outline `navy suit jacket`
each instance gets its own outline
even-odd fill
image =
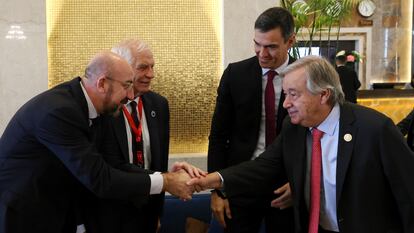
[[[414,187],[411,182],[414,176],[414,155],[405,142],[403,137],[393,123],[391,119],[371,109],[345,102],[341,107],[340,114],[336,179],[337,222],[341,233],[369,232],[378,233],[414,232]],[[291,186],[294,203],[295,225],[295,232],[308,232],[308,212],[305,202],[304,193],[306,170],[306,137],[308,129],[298,125],[293,125],[287,117],[280,135],[268,149],[255,160],[251,161],[220,171],[223,177],[227,195],[236,196],[248,192],[252,195],[271,191],[279,178],[286,174]],[[352,134],[352,140],[348,142],[344,140],[344,134]]]
[[[169,138],[169,108],[167,99],[160,95],[154,92],[148,92],[142,96],[144,110],[150,139],[151,159],[150,170],[146,170],[130,163],[129,156],[125,117],[122,113],[117,117],[109,119],[106,133],[99,145],[99,149],[107,163],[115,168],[128,172],[137,173],[152,173],[155,171],[166,172],[168,168]],[[147,196],[140,196],[129,201],[109,200],[104,199],[100,200],[94,198],[84,201],[83,205],[87,206],[84,216],[87,232],[104,232],[119,231],[122,227],[122,232],[137,232],[135,225],[124,225],[128,218],[124,214],[136,214],[135,219],[139,219],[142,223],[137,225],[142,225],[160,217],[162,213],[164,200],[164,193],[160,194]]]
[[[80,85],[80,78],[76,78],[71,81],[59,85],[34,97],[21,107],[12,118],[0,139],[0,232],[14,233],[19,232],[64,232],[75,225],[66,226],[68,220],[72,215],[74,205],[81,190],[86,188],[98,196],[122,199],[128,199],[132,197],[149,195],[150,186],[150,177],[145,174],[126,173],[108,166],[96,149],[89,124],[87,103]]]

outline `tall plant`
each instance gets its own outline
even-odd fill
[[[336,35],[336,50],[338,50],[338,43],[341,23],[352,11],[352,9],[362,0],[288,0],[282,0],[282,6],[291,12],[295,21],[295,32],[298,37],[302,35],[305,29],[309,37],[305,44],[309,47],[308,54],[310,54],[314,41],[315,35],[319,35],[319,46],[320,48],[322,43],[321,39],[323,33],[327,33],[328,37],[328,58],[329,56],[329,49],[331,42],[331,35],[335,33],[331,30],[336,27],[337,28]],[[297,44],[292,49],[292,54],[295,58],[299,58],[300,56]]]

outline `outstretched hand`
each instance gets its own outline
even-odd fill
[[[163,186],[163,191],[167,191],[173,195],[178,197],[183,200],[191,200],[193,192],[194,192],[194,187],[192,186],[187,185],[187,183],[191,178],[185,170],[181,169],[174,172],[171,172],[162,174],[164,183]]]
[[[188,180],[187,185],[192,186],[194,187],[195,191],[199,192],[208,189],[216,189],[221,187],[222,185],[221,179],[218,173],[216,172],[212,173],[211,173],[204,177],[198,178],[192,178],[189,182]]]
[[[175,162],[172,167],[171,170],[171,172],[175,172],[183,169],[184,170],[188,173],[191,178],[198,178],[205,177],[208,173],[204,171],[199,168],[192,165],[186,162]]]

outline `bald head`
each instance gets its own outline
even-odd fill
[[[123,70],[127,73],[132,71],[127,62],[123,58],[116,54],[112,52],[108,51],[104,51],[95,55],[91,60],[87,66],[85,70],[85,78],[91,81],[95,80],[98,78],[103,76],[108,77],[113,77],[115,71]]]

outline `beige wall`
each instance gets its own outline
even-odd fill
[[[42,91],[47,89],[47,60],[46,37],[46,23],[45,0],[0,0],[0,84],[0,135],[1,135],[9,120],[19,107],[29,99]],[[21,36],[25,36],[27,39],[6,39],[6,35],[10,37],[17,34],[8,34],[8,31],[16,31]],[[11,25],[18,25],[21,29],[11,29]]]

